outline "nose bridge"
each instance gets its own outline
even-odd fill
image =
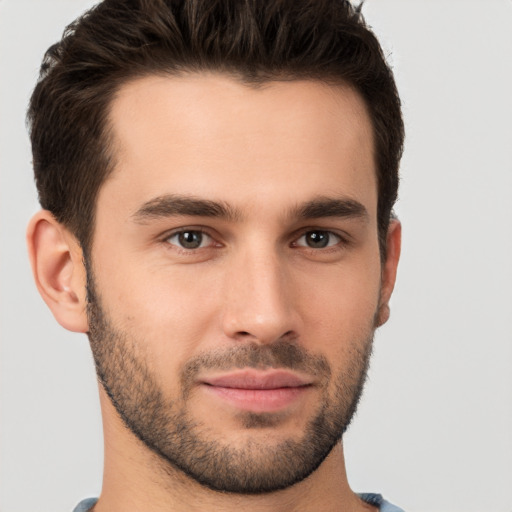
[[[260,243],[248,246],[235,257],[228,275],[228,290],[225,308],[224,323],[225,332],[231,337],[249,337],[257,342],[264,343],[273,342],[296,331],[296,313],[293,308],[290,285],[287,274],[286,261],[272,245]]]

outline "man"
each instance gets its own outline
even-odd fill
[[[42,207],[28,227],[29,251],[37,287],[59,323],[71,331],[87,333],[96,365],[105,436],[104,481],[100,499],[81,502],[76,511],[167,510],[398,511],[378,495],[357,495],[348,487],[341,439],[355,411],[365,379],[375,329],[387,321],[400,250],[400,224],[391,214],[396,195],[403,134],[400,104],[392,76],[376,40],[357,11],[347,1],[219,1],[105,0],[68,28],[62,41],[48,50],[29,110],[35,175]]]

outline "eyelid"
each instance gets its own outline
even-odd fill
[[[224,247],[223,243],[219,241],[219,237],[216,233],[212,233],[212,229],[202,226],[192,225],[190,226],[182,226],[169,230],[159,237],[160,241],[166,245],[188,253],[199,251],[201,249],[207,249],[213,247]],[[319,226],[308,226],[297,231],[291,236],[290,247],[299,247],[317,252],[321,250],[327,251],[351,244],[353,240],[349,234],[336,229]],[[211,240],[206,246],[193,249],[188,249],[177,244],[169,242],[169,239],[184,232],[197,232]],[[303,244],[299,245],[297,242],[307,234],[316,231],[326,233],[336,238],[337,242],[335,244],[329,245],[323,248],[316,248]]]
[[[326,250],[331,249],[339,245],[342,240],[340,236],[335,233],[331,231],[321,230],[312,230],[304,233],[298,238],[296,240],[293,244],[297,247],[302,247],[306,249],[315,250]],[[299,243],[300,240],[304,238],[311,232],[321,232],[327,234],[329,237],[329,239],[326,246],[322,247],[314,247],[308,246],[306,242],[304,243]],[[334,238],[334,241],[331,239]]]
[[[167,245],[169,245],[181,251],[190,252],[196,252],[201,249],[206,249],[210,247],[223,245],[217,240],[208,230],[203,227],[199,226],[181,226],[181,227],[170,230],[160,237],[162,242]],[[192,232],[201,233],[202,236],[206,237],[211,240],[206,246],[202,246],[195,249],[189,249],[168,241],[173,237],[187,232]]]
[[[346,246],[351,243],[351,238],[349,234],[331,228],[331,229],[324,227],[307,227],[303,228],[294,235],[291,245],[313,250],[318,251],[323,249],[310,247],[304,244],[298,245],[297,242],[303,237],[312,232],[322,232],[337,238],[337,242],[338,243],[326,246],[323,250],[328,250],[340,245]]]

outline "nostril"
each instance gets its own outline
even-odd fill
[[[276,339],[286,340],[287,341],[291,341],[296,338],[296,334],[293,330],[289,330],[284,333],[280,336],[279,335]],[[240,337],[255,337],[256,339],[256,336],[250,332],[246,331],[239,331],[235,334]]]

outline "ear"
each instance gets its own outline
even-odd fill
[[[27,230],[27,242],[30,261],[36,285],[42,297],[52,312],[57,321],[65,328],[71,331],[84,333],[88,331],[88,325],[86,311],[86,274],[83,262],[83,256],[81,248],[75,237],[46,210],[41,210],[32,217]]]
[[[382,266],[381,279],[381,287],[380,302],[376,320],[376,327],[379,327],[389,320],[390,313],[389,302],[395,285],[397,270],[401,249],[401,223],[396,219],[391,219],[387,235],[386,258]]]

